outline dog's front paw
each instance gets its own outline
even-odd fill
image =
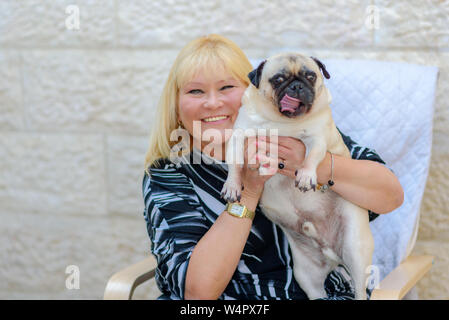
[[[305,192],[312,189],[315,191],[316,190],[317,180],[316,172],[313,170],[309,170],[305,168],[302,168],[296,171],[295,172],[295,187],[297,187],[300,191]]]
[[[229,202],[241,201],[239,200],[241,199],[242,185],[239,183],[231,180],[231,181],[227,180],[224,185],[220,194],[223,199]]]

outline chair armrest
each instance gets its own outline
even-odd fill
[[[434,256],[422,255],[424,256],[410,256],[407,258],[396,268],[382,280],[378,288],[373,290],[370,300],[399,300],[403,298],[411,288],[413,288],[416,284],[430,269],[433,263]]]
[[[114,274],[108,281],[104,294],[104,300],[127,300],[131,299],[135,288],[142,283],[154,277],[157,264],[157,262],[154,256],[150,256],[144,260],[128,267]]]

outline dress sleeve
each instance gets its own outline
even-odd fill
[[[352,159],[363,160],[369,160],[378,162],[386,166],[385,161],[379,156],[375,150],[367,147],[360,146],[357,142],[353,141],[350,137],[345,135],[337,128],[340,133],[342,137],[344,142],[348,148],[350,152]],[[368,209],[369,217],[370,222],[377,218],[380,215],[369,210]]]
[[[181,173],[177,172],[175,168],[166,167],[165,169],[150,169],[151,177],[145,174],[143,181],[142,188],[145,206],[144,214],[151,243],[151,250],[157,261],[155,280],[164,297],[170,299],[184,299],[185,279],[189,260],[194,247],[209,228],[202,208],[187,177]]]

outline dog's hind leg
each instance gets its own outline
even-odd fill
[[[346,219],[347,222],[345,236],[343,243],[342,254],[343,261],[348,270],[353,281],[355,293],[355,298],[358,300],[366,300],[366,287],[367,271],[372,262],[372,256],[374,248],[374,243],[372,235],[370,231],[368,221],[358,221],[354,216],[359,218],[368,220],[368,215],[366,210],[361,209],[348,212],[352,215],[352,219]]]
[[[366,261],[360,253],[353,253],[345,256],[344,258],[345,262],[345,266],[347,267],[354,285],[355,299],[358,300],[367,300],[366,291],[366,270],[370,263],[371,262]]]
[[[310,300],[313,300],[323,298],[327,298],[327,294],[324,287],[324,283],[328,272],[326,270],[325,274],[322,269],[316,268],[316,265],[313,265],[313,267],[307,271],[304,269],[295,267],[295,278],[299,285],[304,291],[307,295]]]
[[[304,253],[304,248],[299,244],[290,236],[286,232],[292,251],[294,275],[299,285],[311,300],[322,298],[327,298],[327,294],[324,287],[325,280],[330,271],[329,266],[325,263],[320,263],[320,252],[313,247],[310,251],[308,247]]]

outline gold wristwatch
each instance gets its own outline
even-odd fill
[[[226,211],[230,214],[236,217],[243,218],[248,218],[253,219],[255,215],[255,212],[250,210],[244,205],[242,205],[238,203],[227,203],[226,207]]]

